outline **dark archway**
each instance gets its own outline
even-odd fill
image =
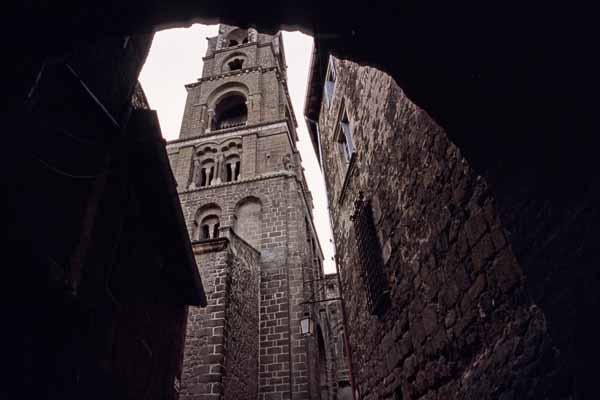
[[[129,110],[127,106],[150,41],[136,36],[167,27],[188,25],[191,20],[209,23],[253,24],[261,31],[272,32],[282,27],[299,27],[317,38],[316,71],[321,71],[323,55],[328,52],[379,68],[391,74],[411,99],[429,112],[472,163],[493,181],[505,227],[509,229],[513,246],[528,276],[534,295],[541,303],[562,349],[580,376],[577,393],[594,393],[592,372],[600,349],[593,339],[599,327],[588,319],[598,306],[597,250],[599,185],[595,166],[598,125],[595,96],[598,91],[597,64],[593,51],[597,35],[593,12],[584,9],[508,2],[490,14],[487,4],[479,2],[436,4],[429,2],[390,2],[367,7],[347,7],[344,2],[308,3],[303,7],[287,1],[264,1],[260,7],[242,1],[229,3],[227,9],[216,3],[130,0],[47,6],[43,4],[16,4],[5,13],[6,21],[28,22],[28,30],[3,25],[19,33],[19,40],[10,40],[4,55],[9,69],[3,93],[8,100],[5,122],[7,149],[30,149],[33,142],[61,161],[72,161],[75,167],[85,162],[69,158],[78,153],[65,151],[64,143],[39,126],[33,126],[28,97],[53,67],[66,60],[73,69],[59,68],[63,87],[48,87],[48,93],[59,101],[51,108],[54,116],[70,93],[94,93],[88,106],[94,117],[80,123],[74,131],[84,131],[95,140],[114,143],[128,124]],[[8,259],[20,259],[19,267],[7,270],[5,293],[14,293],[14,282],[27,282],[29,301],[47,303],[51,260],[65,261],[78,240],[85,201],[94,191],[84,183],[64,176],[59,178],[30,160],[28,151],[8,151],[2,159],[3,182],[7,183],[5,214]],[[36,309],[16,309],[6,317],[24,331]],[[109,159],[126,143],[106,148],[98,147],[97,159]],[[52,220],[61,221],[62,236],[45,227],[57,226]],[[140,181],[149,168],[148,162],[137,177]],[[21,343],[19,331],[8,343]],[[21,290],[10,298],[23,299]],[[563,296],[552,296],[560,290]]]
[[[248,117],[248,111],[246,103],[246,98],[240,94],[229,94],[218,102],[215,108],[215,114],[211,130],[218,130],[242,126],[246,124]]]

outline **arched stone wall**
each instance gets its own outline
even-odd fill
[[[237,204],[235,213],[234,226],[234,232],[243,239],[255,248],[259,250],[261,239],[262,205],[262,203],[257,197],[246,197]]]

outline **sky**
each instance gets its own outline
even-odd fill
[[[207,38],[218,35],[218,25],[205,25],[195,24],[188,28],[180,28],[160,31],[155,35],[150,52],[139,78],[151,108],[157,111],[163,135],[166,140],[178,139],[186,97],[185,84],[195,82],[201,76],[202,66],[202,58],[207,52]],[[304,101],[307,85],[309,64],[312,50],[312,38],[299,32],[283,32],[283,39],[288,71],[288,86],[293,107],[298,123],[298,131],[299,141],[297,145],[303,161],[307,183],[313,196],[314,204],[313,214],[318,237],[324,254],[324,268],[326,273],[336,272],[332,258],[334,254],[324,181],[303,117]]]

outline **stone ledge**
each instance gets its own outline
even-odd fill
[[[194,254],[198,254],[197,255],[221,251],[227,248],[229,243],[229,239],[225,237],[221,237],[213,239],[197,240],[192,241],[192,247]]]
[[[188,189],[178,192],[181,194],[185,194],[217,188],[221,188],[227,186],[231,186],[235,185],[263,180],[280,177],[296,177],[295,173],[291,171],[281,171],[269,174],[265,174],[251,178],[243,179],[237,181],[218,184],[194,189]]]
[[[204,82],[211,81],[216,81],[234,76],[246,74],[256,72],[268,72],[274,70],[279,72],[278,67],[265,67],[256,66],[237,70],[224,72],[219,74],[215,74],[208,77],[198,78],[196,82],[184,85],[186,89],[187,88],[193,88],[200,85]]]
[[[197,143],[201,143],[209,138],[216,136],[222,136],[229,135],[223,138],[226,139],[235,136],[242,136],[262,131],[268,128],[287,127],[287,123],[285,119],[248,125],[241,127],[230,128],[216,131],[206,132],[202,134],[177,139],[167,142],[167,150],[170,151],[176,148],[193,145]],[[192,141],[194,143],[186,143]]]

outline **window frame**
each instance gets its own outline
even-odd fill
[[[336,86],[337,76],[335,68],[334,58],[330,56],[324,84],[324,96],[326,100],[326,104],[328,109],[330,109],[332,104]]]
[[[353,131],[352,125],[349,118],[346,106],[346,102],[343,98],[342,100],[336,121],[334,135],[334,142],[336,143],[337,151],[337,155],[341,163],[341,168],[340,169],[344,174],[348,171],[356,153],[356,147],[354,146]]]
[[[333,137],[336,148],[336,152],[338,161],[338,174],[341,184],[341,188],[338,195],[338,200],[340,204],[344,202],[346,190],[353,172],[357,153],[354,143],[353,134],[354,130],[348,114],[345,99],[342,98],[339,108],[338,115],[334,129],[334,133]],[[343,129],[344,125],[348,129]]]
[[[350,219],[353,223],[353,227],[358,257],[358,263],[367,297],[367,307],[370,313],[380,318],[384,316],[391,303],[389,280],[383,258],[383,251],[377,233],[377,227],[375,222],[373,208],[371,199],[365,196],[363,192],[359,192],[358,197],[354,202],[354,210]]]

